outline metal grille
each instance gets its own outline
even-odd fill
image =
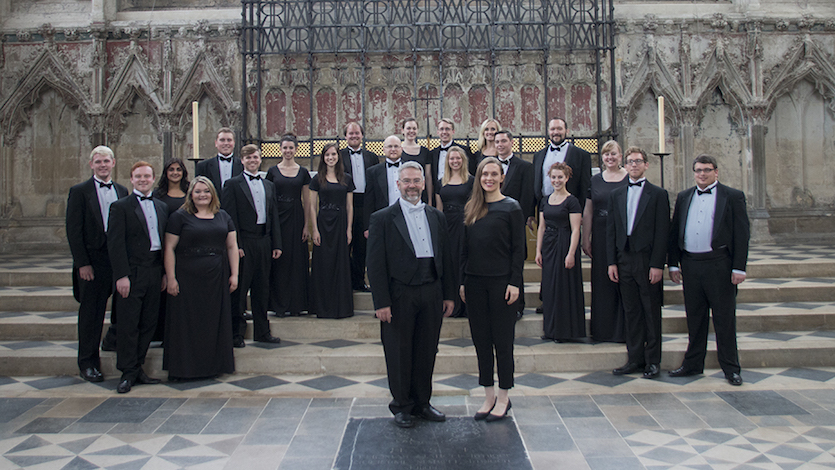
[[[598,27],[601,23],[600,9],[607,0],[558,0],[544,1],[522,0],[334,0],[328,1],[304,0],[266,1],[243,0],[243,54],[282,54],[354,52],[410,52],[433,51],[466,52],[509,50],[592,50],[598,47]]]

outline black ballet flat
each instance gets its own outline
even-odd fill
[[[478,421],[481,420],[485,420],[490,414],[490,413],[495,407],[497,400],[495,397],[493,407],[491,407],[491,409],[486,412],[477,412],[474,416],[474,420]]]

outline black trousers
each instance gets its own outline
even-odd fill
[[[158,264],[153,266],[133,266],[129,277],[131,285],[128,297],[124,298],[117,292],[114,296],[114,302],[118,303],[119,313],[119,327],[117,331],[117,367],[122,373],[121,380],[128,380],[134,383],[140,372],[156,327],[159,310],[159,300],[161,292],[162,266]]]
[[[716,337],[718,362],[725,374],[739,373],[741,369],[738,357],[735,314],[737,287],[731,283],[732,259],[726,252],[711,254],[689,254],[685,252],[682,256],[681,265],[685,306],[689,336],[689,345],[682,365],[688,370],[703,371],[706,353],[710,315],[712,309],[714,329]]]
[[[419,286],[410,286],[394,281],[390,285],[392,302],[391,308],[392,318],[390,323],[381,322],[381,337],[384,349],[389,385],[393,398],[388,407],[394,415],[400,412],[410,413],[413,408],[429,404],[432,391],[432,378],[443,316],[443,298],[441,282],[437,281]]]
[[[254,339],[258,340],[271,335],[269,321],[267,315],[267,307],[269,299],[269,276],[272,257],[271,239],[267,236],[254,238],[242,236],[240,249],[243,249],[245,257],[240,259],[238,288],[231,294],[232,314],[232,325],[233,337],[244,337],[246,330],[246,321],[243,316],[246,309],[247,293],[250,292],[251,307],[254,329]]]
[[[661,327],[663,295],[663,282],[659,282],[653,285],[649,281],[649,254],[644,252],[631,252],[627,251],[618,253],[618,263],[619,285],[625,316],[625,327],[626,343],[628,354],[628,362],[636,364],[659,364],[661,360],[661,350],[662,336]]]
[[[364,219],[364,194],[360,193],[353,193],[353,210],[352,233],[352,241],[349,247],[351,277],[352,289],[357,290],[365,284],[366,256],[366,252],[367,240],[364,235],[366,228],[363,223]]]
[[[479,385],[487,387],[494,385],[493,363],[495,351],[495,360],[499,381],[499,389],[511,389],[515,383],[513,377],[514,371],[513,344],[515,334],[516,314],[516,304],[507,305],[505,294],[508,283],[506,277],[472,276],[468,275],[464,283],[469,325],[477,355],[479,378]]]
[[[78,268],[74,267],[74,276],[77,283],[79,307],[78,314],[78,354],[77,361],[79,369],[84,369],[92,367],[100,368],[100,361],[99,346],[101,339],[107,301],[113,292],[112,272],[108,257],[107,251],[103,250],[99,253],[91,256],[91,263],[94,273],[94,279],[90,281],[85,281],[78,277]]]

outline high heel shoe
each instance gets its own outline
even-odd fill
[[[501,420],[505,418],[506,418],[508,411],[512,408],[512,404],[509,398],[508,403],[506,408],[503,414],[501,415],[488,414],[488,415],[485,419],[486,422],[492,422]]]
[[[497,400],[498,399],[494,398],[494,403],[490,410],[486,412],[477,412],[474,416],[474,420],[484,420],[489,416],[491,411],[495,407]]]

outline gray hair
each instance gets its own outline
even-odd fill
[[[408,168],[420,170],[421,174],[421,178],[423,179],[425,178],[424,171],[423,167],[418,163],[414,161],[408,161],[401,164],[398,170],[398,179],[401,179],[401,175],[404,170]]]

